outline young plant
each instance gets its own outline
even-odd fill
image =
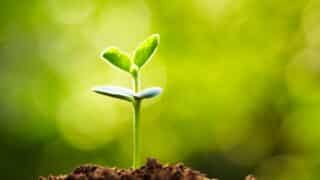
[[[160,36],[157,34],[153,34],[140,44],[134,51],[131,56],[115,47],[110,47],[103,51],[101,55],[102,59],[118,69],[122,70],[130,74],[132,79],[133,89],[123,88],[125,87],[109,86],[103,86],[95,87],[93,91],[100,94],[116,98],[127,101],[131,103],[133,108],[133,168],[136,168],[140,163],[140,115],[141,103],[143,99],[151,98],[156,96],[161,93],[162,89],[158,87],[147,88],[147,89],[140,91],[140,72],[144,65],[150,60],[152,56],[156,51],[159,44]]]

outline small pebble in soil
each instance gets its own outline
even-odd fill
[[[249,176],[246,176],[245,180],[256,180],[255,176],[251,175],[247,175]]]

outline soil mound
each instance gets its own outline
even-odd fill
[[[199,172],[183,165],[181,163],[169,165],[164,165],[160,164],[157,160],[153,159],[148,159],[145,165],[138,169],[126,169],[112,168],[104,167],[96,165],[83,165],[77,168],[72,172],[70,174],[66,175],[53,176],[51,175],[47,177],[40,177],[39,180],[218,180],[216,179],[211,179],[206,177],[206,175]]]

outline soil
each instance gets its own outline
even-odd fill
[[[153,159],[148,159],[145,165],[138,169],[124,169],[112,168],[104,167],[96,165],[83,165],[75,169],[74,171],[67,175],[52,176],[44,177],[40,177],[39,180],[219,180],[206,177],[206,175],[199,172],[183,165],[181,163],[169,165],[164,165],[160,164],[157,160]],[[247,176],[246,180],[255,180],[254,176]]]

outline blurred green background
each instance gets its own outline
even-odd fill
[[[131,163],[131,136],[132,130],[131,109],[130,104],[92,93],[90,87],[108,84],[130,86],[130,80],[127,74],[114,69],[98,58],[100,53],[106,46],[115,45],[127,51],[133,50],[138,43],[154,32],[161,34],[161,45],[153,59],[142,71],[142,87],[160,86],[165,89],[161,97],[144,102],[142,117],[142,158],[155,157],[165,163],[172,163],[180,161],[213,177],[218,177],[222,180],[240,180],[248,173],[256,174],[263,180],[316,180],[320,178],[320,0],[314,0],[144,0],[31,0],[27,1],[3,0],[0,9],[0,91],[0,179],[21,180],[37,179],[39,175],[66,173],[81,164],[90,162],[108,166],[129,167]]]

